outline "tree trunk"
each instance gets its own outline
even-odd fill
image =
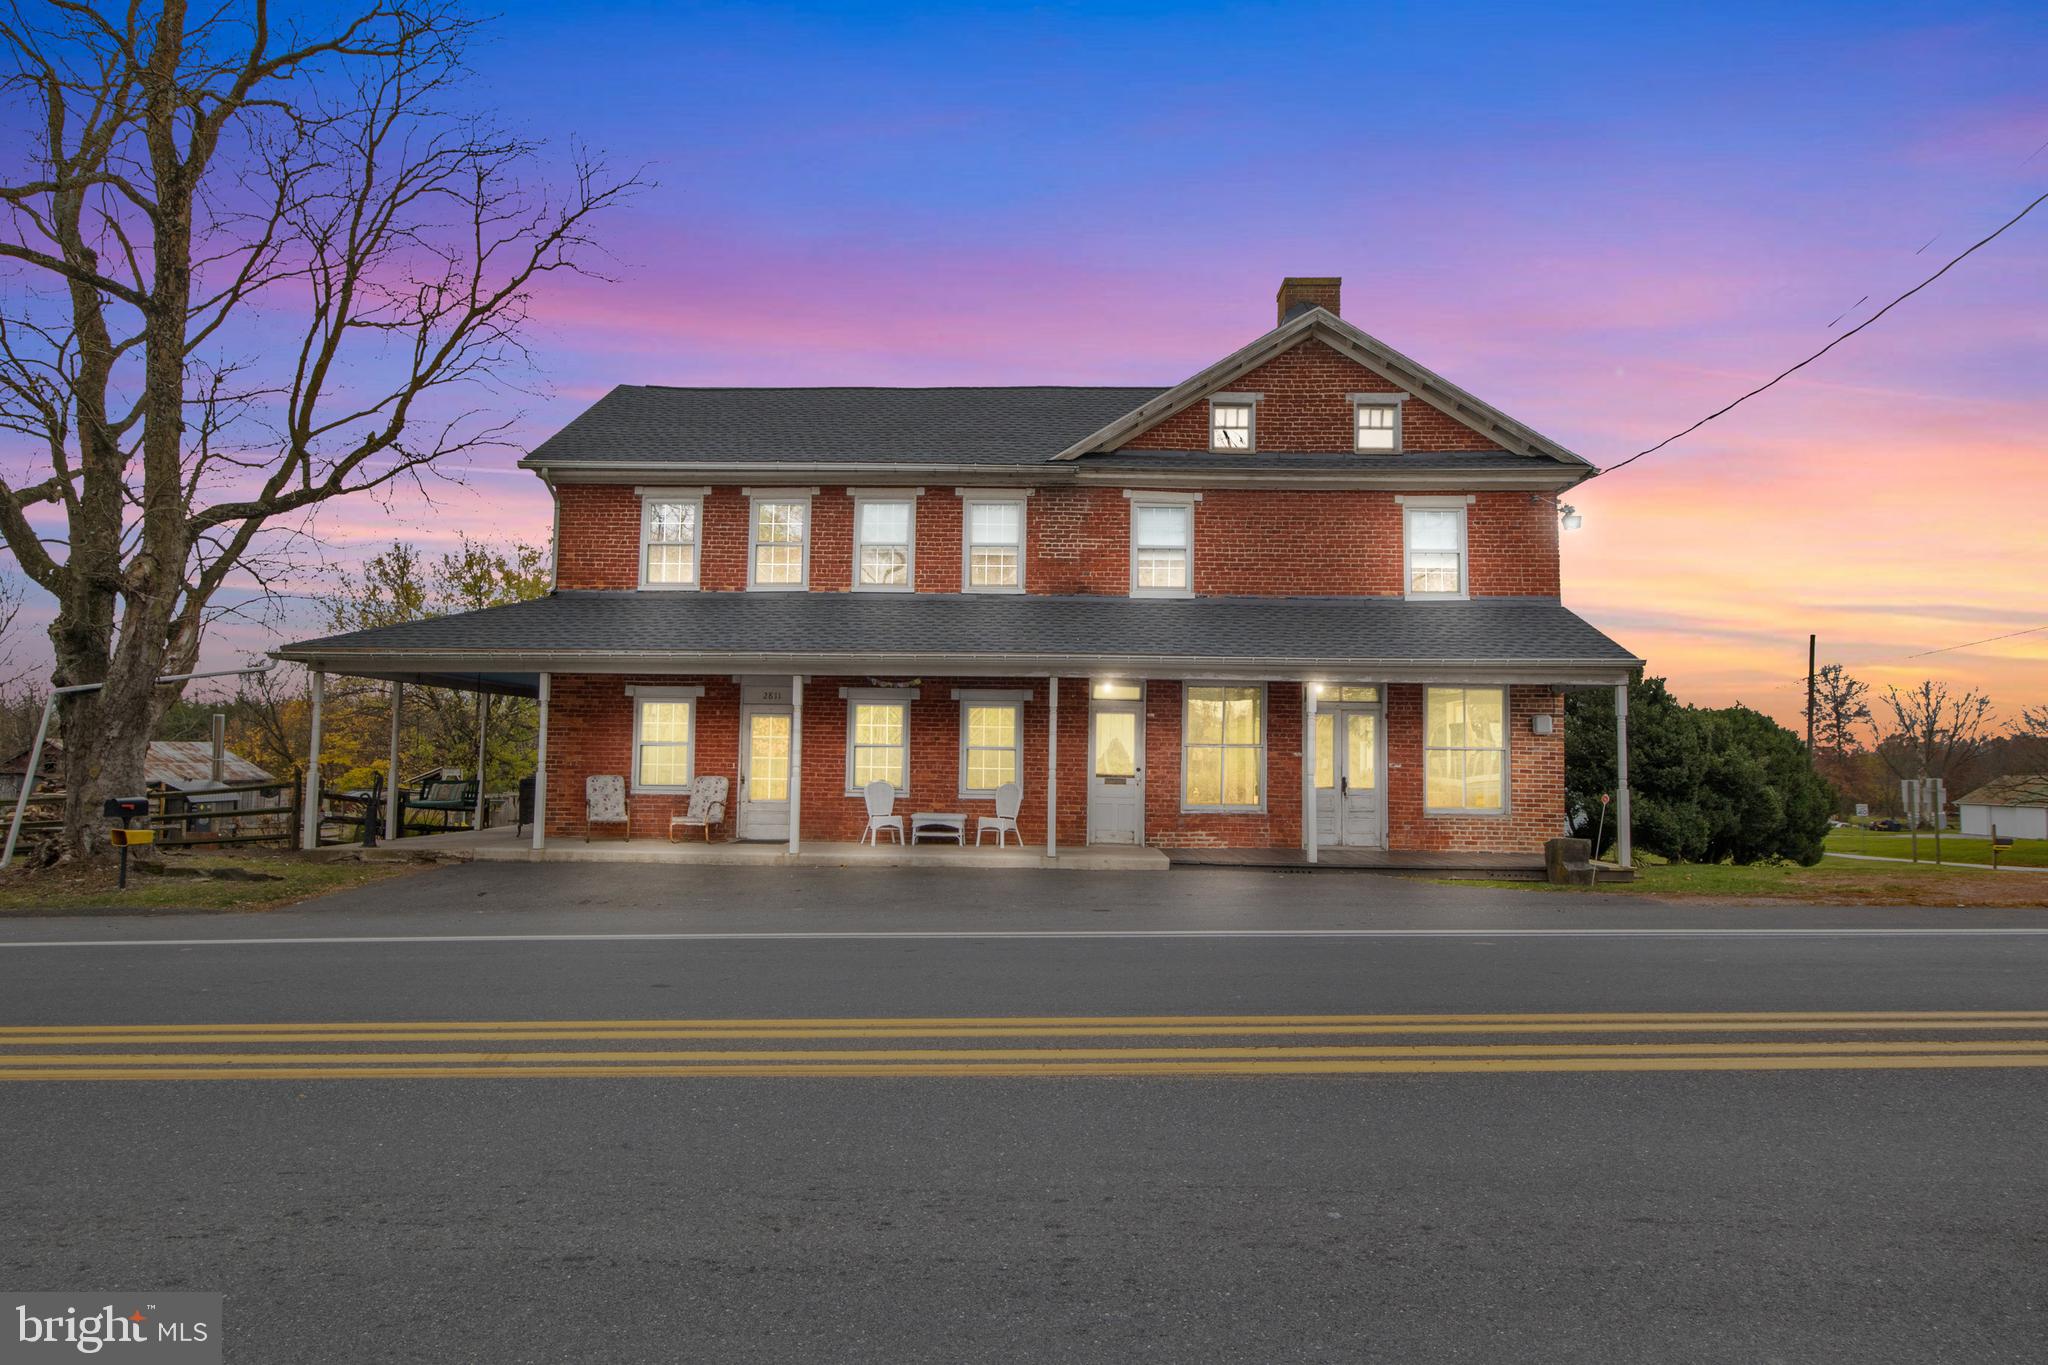
[[[118,681],[97,692],[74,694],[59,701],[64,749],[61,769],[66,793],[64,836],[73,857],[112,856],[107,831],[114,823],[102,814],[103,802],[112,797],[145,793],[145,760],[158,709],[149,679],[138,687]]]

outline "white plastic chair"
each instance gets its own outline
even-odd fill
[[[905,830],[903,817],[892,812],[896,794],[894,786],[887,781],[878,779],[867,784],[862,790],[869,819],[860,842],[879,844],[879,831],[891,828],[896,834],[899,845],[904,844]]]
[[[981,844],[983,834],[991,829],[997,832],[999,847],[1004,846],[1006,835],[1015,835],[1022,846],[1021,833],[1018,829],[1017,818],[1022,802],[1022,787],[1012,781],[999,787],[995,795],[996,815],[976,818],[976,845]]]
[[[616,775],[595,775],[586,778],[586,842],[590,841],[592,829],[600,825],[614,825],[623,827],[625,838],[630,841],[629,807],[624,776]]]

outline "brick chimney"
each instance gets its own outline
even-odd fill
[[[1278,323],[1284,324],[1305,308],[1320,306],[1334,315],[1341,316],[1340,304],[1341,282],[1340,277],[1286,277],[1282,282],[1277,294]]]

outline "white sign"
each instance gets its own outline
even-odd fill
[[[1858,803],[1854,806],[1854,812],[1857,818],[1868,818],[1870,814],[1870,808],[1868,803]]]

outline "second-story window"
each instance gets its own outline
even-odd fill
[[[1412,501],[1404,505],[1404,594],[1411,598],[1462,598],[1468,596],[1467,567],[1466,505],[1464,499]]]
[[[1393,403],[1358,401],[1355,406],[1355,450],[1360,453],[1398,453],[1400,449],[1400,405]]]
[[[751,513],[749,560],[749,588],[771,590],[799,590],[807,581],[809,506],[807,498],[764,495],[755,495]]]
[[[969,496],[964,501],[965,585],[967,591],[1022,592],[1024,582],[1025,506],[1023,498]]]
[[[910,497],[862,497],[855,501],[855,531],[854,587],[858,590],[908,590],[913,586],[914,558],[914,500]]]
[[[1193,505],[1188,501],[1154,501],[1132,496],[1132,594],[1140,596],[1187,596],[1192,592]]]
[[[1210,403],[1210,450],[1243,452],[1253,450],[1253,430],[1254,404],[1248,401],[1217,401]]]
[[[699,586],[699,531],[702,504],[698,496],[661,495],[643,494],[642,507],[640,586],[648,588],[685,589]]]

